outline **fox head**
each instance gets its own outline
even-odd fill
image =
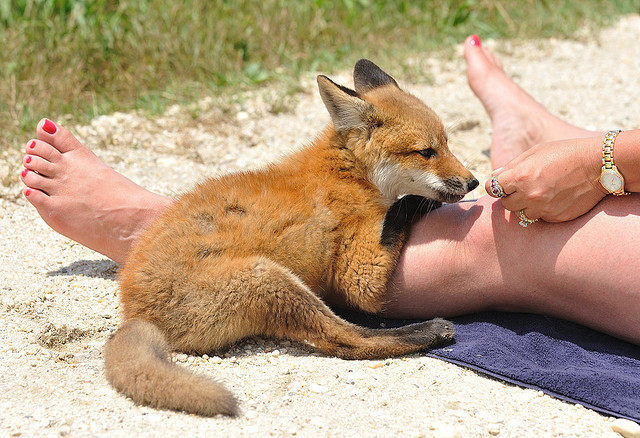
[[[330,114],[336,132],[342,135],[347,146],[365,166],[371,181],[380,191],[388,203],[393,203],[399,196],[409,194],[443,202],[456,202],[478,185],[478,181],[447,148],[447,136],[441,121],[434,111],[413,95],[402,90],[394,79],[369,60],[361,59],[356,64],[354,70],[355,91],[335,83],[323,75],[317,77],[321,97]]]

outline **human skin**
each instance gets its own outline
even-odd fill
[[[603,134],[592,137],[553,141],[535,145],[492,173],[507,195],[502,200],[502,205],[508,210],[515,212],[522,210],[529,219],[541,219],[548,222],[562,222],[574,219],[589,211],[603,198],[609,194],[599,182],[602,166]],[[614,146],[614,161],[619,171],[625,176],[625,189],[630,192],[640,192],[640,156],[640,130],[631,130],[618,134]],[[491,195],[489,179],[484,186]]]
[[[388,303],[383,313],[390,317],[421,318],[458,315],[483,310],[504,310],[546,314],[578,322],[640,344],[640,328],[637,323],[640,308],[640,281],[640,272],[637,268],[640,256],[640,194],[619,198],[605,196],[591,211],[573,221],[558,223],[537,222],[525,229],[519,226],[516,216],[504,208],[503,201],[484,196],[475,202],[448,205],[431,213],[414,226],[389,285]],[[149,223],[162,212],[173,200],[147,191],[109,168],[63,127],[43,119],[37,126],[37,139],[27,143],[21,180],[26,184],[25,196],[54,230],[121,263],[125,261],[131,246]],[[473,36],[464,41],[469,83],[492,119],[493,129],[491,159],[494,167],[501,167],[537,145],[567,139],[595,138],[603,134],[570,125],[551,114],[506,76],[497,59]],[[623,148],[631,156],[630,163],[640,162],[639,148]],[[616,160],[626,161],[616,150]]]
[[[391,281],[385,314],[390,317],[423,318],[446,315],[451,316],[489,310],[537,313],[567,319],[640,344],[640,269],[640,195],[634,194],[624,198],[608,196],[586,214],[572,221],[560,223],[537,222],[526,228],[519,227],[516,216],[502,207],[500,200],[485,196],[474,202],[445,206],[433,212],[414,226]]]

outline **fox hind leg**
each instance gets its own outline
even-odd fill
[[[411,353],[440,345],[449,341],[453,334],[452,324],[443,320],[433,320],[398,329],[366,329],[347,322],[336,315],[294,274],[288,269],[264,257],[257,257],[233,261],[234,270],[227,274],[232,276],[230,284],[235,285],[229,293],[234,298],[233,321],[245,327],[237,327],[236,331],[251,335],[263,335],[309,343],[325,353],[348,359],[366,359],[383,358]]]

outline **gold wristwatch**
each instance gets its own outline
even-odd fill
[[[602,157],[602,162],[603,164],[600,177],[600,182],[604,189],[611,194],[618,196],[629,194],[624,191],[624,178],[614,163],[614,147],[615,139],[622,130],[613,130],[607,132],[604,139]]]

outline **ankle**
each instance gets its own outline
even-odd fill
[[[121,217],[119,221],[112,223],[112,231],[113,235],[110,244],[104,251],[99,251],[116,262],[122,265],[126,260],[132,248],[142,235],[148,228],[166,209],[174,201],[170,198],[148,192],[143,199],[139,199],[135,205],[120,211]],[[118,222],[122,226],[117,226]]]
[[[140,203],[132,213],[135,219],[130,222],[134,225],[129,237],[137,240],[156,219],[165,211],[167,207],[173,203],[173,199],[150,192],[147,192],[144,201]]]

